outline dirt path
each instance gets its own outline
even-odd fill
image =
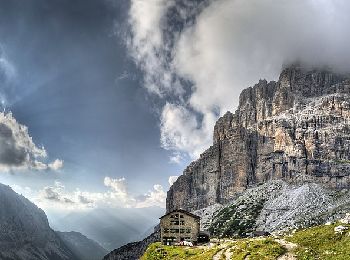
[[[231,260],[232,254],[231,249],[233,245],[223,245],[220,251],[219,251],[213,256],[213,260],[220,260],[222,259]]]
[[[226,260],[231,260],[232,255],[233,253],[231,251],[231,247],[230,247],[226,249],[225,254]]]
[[[220,251],[219,251],[214,255],[212,259],[215,260],[219,260],[223,259],[230,260],[232,254],[230,250],[233,245],[229,242],[228,242],[220,245]]]
[[[225,251],[225,248],[222,249],[213,256],[213,260],[220,260]]]
[[[292,243],[287,241],[283,239],[276,239],[276,242],[283,246],[287,249],[287,252],[284,254],[278,257],[277,260],[296,260],[296,259],[295,255],[291,252],[293,249],[297,247],[297,244]]]

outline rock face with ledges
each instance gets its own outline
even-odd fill
[[[273,81],[260,80],[258,84],[242,91],[239,101],[239,106],[235,113],[228,112],[218,120],[214,128],[213,145],[201,155],[199,159],[189,165],[168,192],[167,201],[167,211],[180,208],[191,211],[203,208],[216,203],[223,204],[228,203],[248,187],[274,179],[279,179],[292,183],[317,182],[332,188],[350,188],[350,77],[333,73],[325,70],[311,70],[294,66],[283,70],[277,82]]]

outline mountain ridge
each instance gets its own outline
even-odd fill
[[[0,236],[0,258],[8,260],[32,260],[55,260],[68,259],[73,260],[78,259],[65,245],[61,239],[57,235],[50,227],[44,211],[39,208],[23,196],[16,193],[8,186],[0,184],[0,227],[1,231]]]
[[[0,259],[7,260],[94,260],[102,258],[107,251],[100,246],[95,242],[81,234],[77,232],[58,232],[51,229],[45,212],[23,196],[16,193],[8,186],[0,183]]]
[[[350,80],[348,76],[335,73],[328,70],[308,69],[298,66],[292,66],[283,69],[277,82],[262,80],[257,84],[242,91],[239,100],[239,105],[235,113],[228,112],[216,121],[213,134],[213,145],[202,154],[199,159],[191,163],[168,191],[166,204],[167,212],[180,207],[189,211],[201,209],[217,203],[222,204],[229,203],[239,193],[252,186],[274,179],[280,179],[293,183],[315,182],[324,184],[333,188],[348,188],[350,184],[349,176],[350,172],[350,105],[349,101],[350,87]]]

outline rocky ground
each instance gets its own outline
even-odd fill
[[[264,231],[272,233],[280,233],[291,229],[307,227],[320,224],[340,218],[350,211],[350,193],[347,189],[341,190],[336,190],[325,187],[321,184],[307,183],[300,185],[290,184],[280,180],[270,181],[262,185],[247,190],[243,192],[233,201],[215,213],[208,229],[215,236],[222,237],[233,236],[242,237],[251,235],[253,231]],[[203,208],[201,212],[206,212]]]

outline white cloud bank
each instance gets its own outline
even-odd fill
[[[327,1],[303,0],[290,1],[254,0],[234,0],[198,1],[182,0],[178,1],[156,0],[132,0],[129,16],[132,37],[129,42],[131,53],[136,62],[145,73],[145,87],[152,93],[171,101],[164,106],[161,115],[161,139],[163,148],[174,151],[173,161],[178,161],[182,153],[188,154],[195,159],[212,142],[212,131],[216,118],[228,110],[232,110],[237,106],[238,96],[241,90],[255,83],[261,78],[276,79],[283,65],[297,61],[309,66],[326,66],[341,72],[350,71],[350,38],[348,31],[350,3],[344,0]]]
[[[95,192],[83,191],[79,189],[71,190],[67,189],[64,184],[56,180],[53,185],[44,187],[42,190],[36,191],[27,187],[24,188],[17,185],[12,185],[12,188],[17,192],[31,199],[36,204],[44,209],[76,210],[80,210],[92,208],[143,208],[156,206],[163,208],[165,207],[166,193],[161,185],[157,184],[153,186],[153,188],[146,193],[140,196],[136,196],[128,191],[127,183],[125,178],[114,179],[106,176],[103,181],[106,190],[102,192]]]
[[[16,171],[21,170],[58,170],[63,167],[63,161],[57,159],[51,163],[47,164],[41,160],[47,158],[47,153],[44,147],[38,147],[33,141],[31,136],[29,135],[27,127],[17,122],[11,113],[0,112],[0,172]]]

